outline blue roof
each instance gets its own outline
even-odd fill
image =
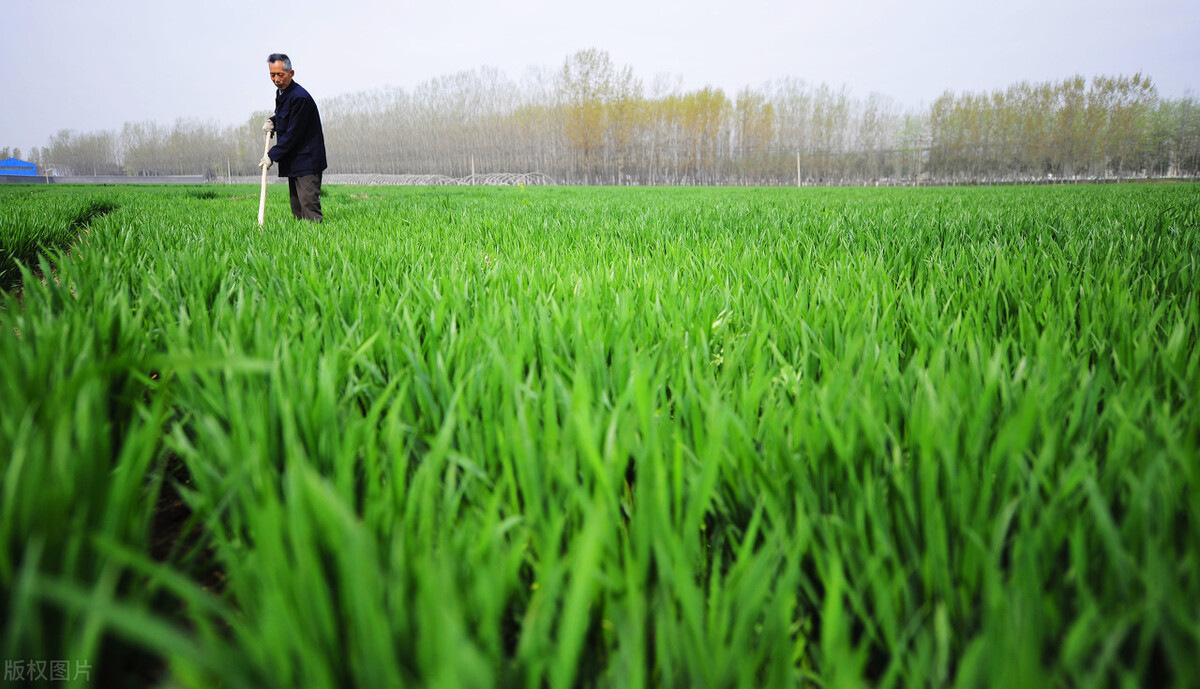
[[[24,161],[14,158],[8,158],[0,161],[0,175],[36,175],[36,165],[30,162]]]

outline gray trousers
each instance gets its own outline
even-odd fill
[[[291,209],[295,218],[319,222],[323,220],[319,198],[321,186],[322,174],[318,172],[314,174],[288,178]]]

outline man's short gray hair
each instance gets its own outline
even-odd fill
[[[290,59],[286,54],[278,53],[273,53],[268,56],[268,65],[277,62],[283,62],[285,70],[292,71],[292,65]]]

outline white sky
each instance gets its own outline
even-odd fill
[[[1166,97],[1200,93],[1200,3],[1195,0],[1011,0],[980,2],[941,0],[816,2],[812,0],[566,0],[282,1],[251,3],[216,0],[182,3],[159,0],[0,0],[0,146],[43,146],[56,131],[118,129],[126,122],[152,120],[167,124],[183,116],[233,125],[274,104],[264,56],[277,50],[292,56],[297,80],[319,99],[387,86],[413,87],[428,79],[488,65],[519,81],[530,67],[559,68],[570,53],[592,47],[607,51],[618,66],[629,65],[648,88],[661,73],[677,77],[685,89],[719,86],[732,96],[741,88],[788,76],[848,89],[857,98],[879,91],[907,107],[928,103],[945,91],[987,91],[1020,82],[1141,72],[1151,77]]]

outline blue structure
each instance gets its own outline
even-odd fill
[[[35,164],[14,158],[8,158],[0,161],[0,175],[21,176],[37,177],[37,169]]]

